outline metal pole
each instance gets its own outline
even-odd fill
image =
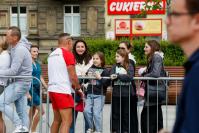
[[[20,15],[20,11],[19,0],[17,0],[17,25],[20,29],[20,18],[19,20]]]

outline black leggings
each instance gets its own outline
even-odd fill
[[[141,114],[141,129],[142,133],[156,133],[163,128],[163,118],[161,105],[156,105],[158,106],[147,106],[149,107],[144,106],[144,107]],[[149,116],[146,115],[149,114]],[[158,119],[157,118],[158,115]],[[157,113],[158,111],[158,114]]]
[[[129,97],[121,97],[121,104],[120,101],[120,97],[113,97],[112,100],[112,121],[111,119],[112,131],[110,132],[119,133],[138,133],[138,126],[137,109],[137,100],[136,96],[131,96],[130,99],[130,104],[129,103]],[[121,113],[120,110],[120,104],[121,106]],[[130,106],[130,110],[129,110],[129,104]],[[129,111],[130,111],[130,113],[129,115]],[[130,124],[130,129],[129,127]],[[119,122],[121,121],[121,123]],[[121,126],[121,130],[120,128]],[[121,117],[121,120],[120,119]]]

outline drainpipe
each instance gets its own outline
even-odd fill
[[[19,0],[17,0],[17,24],[20,29],[20,18],[19,20],[20,15],[20,11]]]

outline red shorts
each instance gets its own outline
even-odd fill
[[[52,106],[54,110],[65,109],[70,108],[74,108],[74,101],[72,95],[68,94],[59,93],[53,92],[49,92],[49,96],[52,103]]]

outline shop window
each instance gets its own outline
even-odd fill
[[[70,35],[72,36],[80,36],[80,6],[78,5],[65,5],[64,8],[64,32],[72,34]]]

